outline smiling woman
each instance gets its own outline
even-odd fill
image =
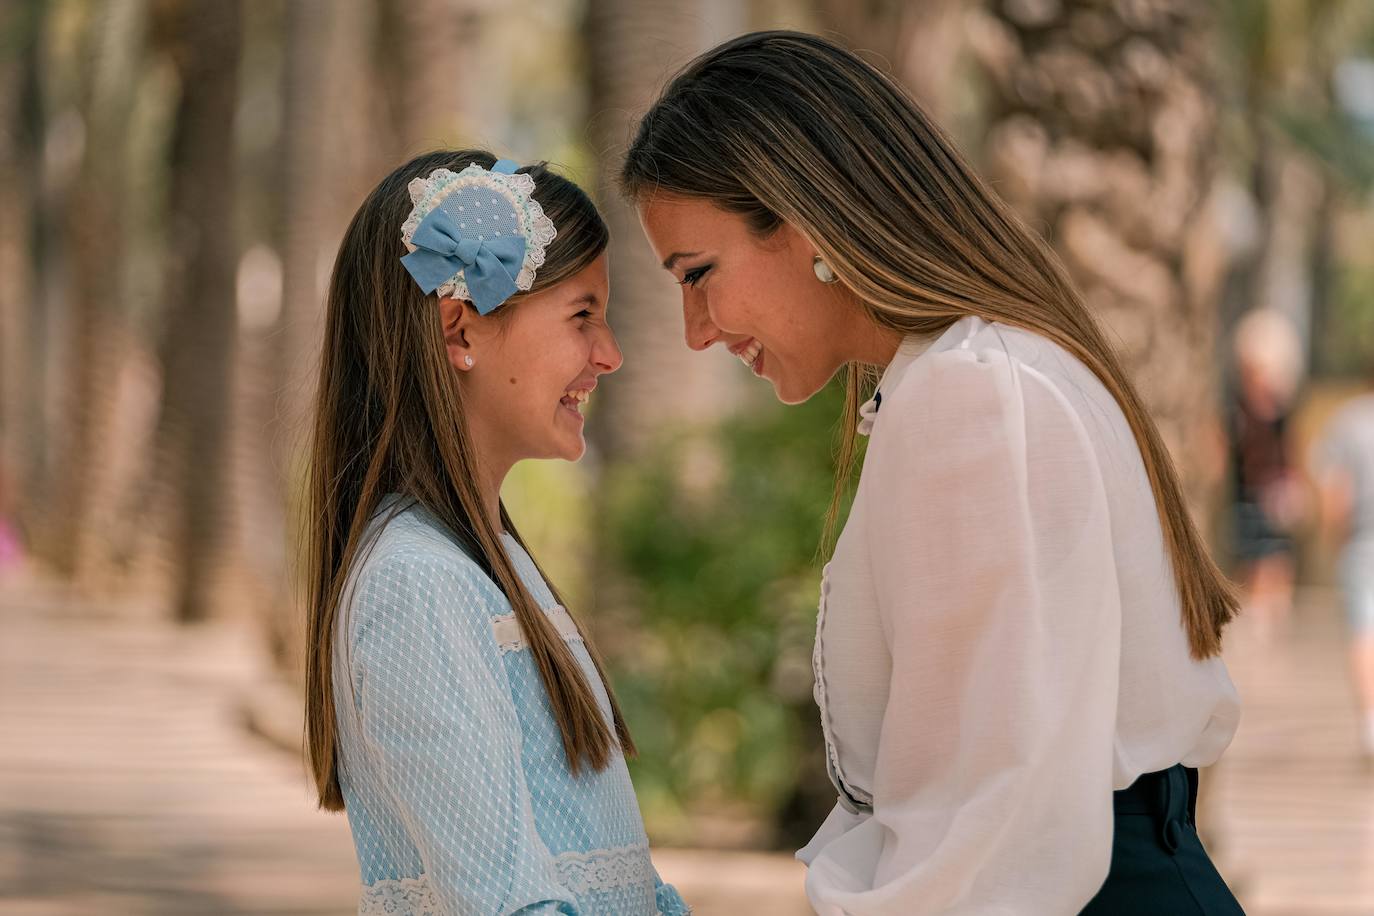
[[[840,285],[817,283],[813,265],[817,250],[793,224],[783,222],[767,235],[754,231],[745,220],[701,197],[685,195],[666,188],[644,193],[639,204],[640,220],[653,247],[663,256],[663,265],[681,285],[687,345],[699,351],[720,343],[758,374],[771,382],[780,401],[795,405],[813,396],[842,367],[853,361],[876,365],[885,364],[896,349],[897,336],[868,320],[859,300]]]
[[[684,914],[681,898],[658,880],[624,759],[635,750],[595,649],[527,549],[500,499],[501,485],[514,463],[529,458],[579,459],[585,449],[580,412],[600,376],[619,367],[622,358],[608,322],[607,229],[585,192],[541,165],[523,169],[478,150],[424,155],[396,170],[364,201],[344,237],[330,285],[309,490],[307,741],[322,808],[348,813],[361,870],[361,913]]]
[[[687,344],[699,350],[722,344],[768,380],[786,404],[807,400],[843,367],[850,381],[833,520],[860,434],[870,437],[852,506],[822,580],[813,664],[825,755],[838,804],[804,850],[811,903],[824,916],[899,916],[960,912],[1235,914],[1239,907],[1203,850],[1193,824],[1197,767],[1215,762],[1235,732],[1239,703],[1218,652],[1237,600],[1192,524],[1170,456],[1116,355],[1056,257],[973,172],[942,132],[892,79],[833,42],[792,31],[742,35],[704,54],[678,74],[644,115],[620,175],[652,246],[681,287]]]

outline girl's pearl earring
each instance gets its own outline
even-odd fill
[[[474,361],[472,355],[464,355],[464,365],[469,368],[470,368],[474,365]]]
[[[813,270],[818,280],[824,283],[834,283],[838,279],[830,265],[826,262],[818,255],[813,260]]]

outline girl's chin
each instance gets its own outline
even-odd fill
[[[561,405],[557,409],[559,414],[556,418],[552,444],[554,454],[561,459],[571,461],[578,461],[586,451],[586,444],[584,435],[585,419],[581,414]]]

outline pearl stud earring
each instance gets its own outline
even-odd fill
[[[818,255],[813,260],[813,270],[818,280],[827,284],[836,282],[838,279],[830,265]]]
[[[465,366],[470,368],[474,365],[474,361],[472,355],[464,355],[464,362]]]

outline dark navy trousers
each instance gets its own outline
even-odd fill
[[[1196,770],[1177,765],[1167,770],[1143,775],[1128,788],[1114,793],[1115,826],[1110,871],[1102,888],[1082,912],[1086,916],[1244,916],[1241,907],[1214,866],[1199,839],[1195,823],[1198,775]]]

